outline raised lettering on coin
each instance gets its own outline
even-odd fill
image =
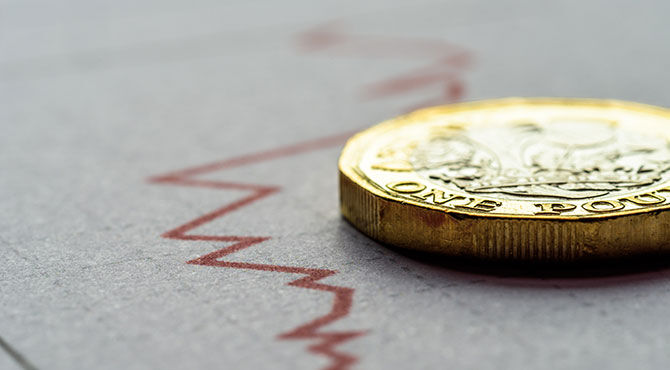
[[[670,110],[638,104],[607,100],[553,99],[529,99],[515,98],[427,108],[390,120],[356,135],[347,144],[339,161],[342,210],[345,217],[361,231],[383,242],[401,247],[488,259],[574,260],[601,257],[624,257],[637,253],[670,252]]]
[[[503,204],[501,202],[493,200],[489,200],[474,198],[469,198],[469,203],[461,205],[456,205],[457,208],[471,209],[472,210],[488,212],[492,211],[498,207],[499,207]]]
[[[540,208],[540,210],[534,213],[537,215],[559,215],[564,212],[568,212],[573,210],[577,207],[575,205],[568,203],[536,203],[535,206]]]
[[[428,201],[432,196],[432,202],[436,204],[444,204],[453,200],[457,200],[466,199],[465,197],[451,194],[447,197],[445,197],[445,192],[441,190],[433,189],[430,192],[421,194],[413,195],[411,196],[425,201]]]
[[[624,209],[625,205],[619,201],[613,200],[598,200],[594,201],[588,202],[582,205],[584,209],[590,212],[598,213],[602,213],[618,211]]]
[[[390,183],[386,185],[387,188],[398,193],[405,194],[410,194],[420,192],[424,190],[426,186],[417,182],[407,181],[401,181],[397,182]]]
[[[641,206],[647,206],[660,204],[665,202],[666,198],[654,193],[645,193],[637,195],[622,198],[619,200],[623,201],[628,201]]]

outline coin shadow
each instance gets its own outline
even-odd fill
[[[356,229],[343,218],[337,232],[349,243],[353,243],[360,247],[371,248],[379,248],[387,253],[391,253],[390,259],[400,263],[404,262],[429,268],[437,269],[460,279],[480,279],[482,283],[522,287],[545,287],[568,286],[576,288],[600,287],[611,285],[622,285],[646,281],[670,279],[670,253],[662,253],[651,255],[643,255],[622,259],[596,260],[591,261],[552,263],[540,261],[514,261],[506,260],[484,261],[471,258],[455,257],[395,247],[374,241]],[[360,248],[347,248],[355,254],[352,258],[359,259]]]

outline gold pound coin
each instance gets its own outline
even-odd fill
[[[344,148],[339,162],[341,210],[345,218],[361,231],[374,239],[394,246],[449,255],[490,259],[572,261],[658,253],[670,251],[670,110],[634,103],[606,100],[512,98],[427,108],[382,123],[353,136]]]

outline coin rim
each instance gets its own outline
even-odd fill
[[[351,137],[344,146],[338,163],[339,171],[358,185],[375,195],[387,200],[424,208],[437,210],[456,215],[508,219],[534,219],[582,221],[613,218],[617,217],[663,211],[670,209],[670,203],[631,210],[616,211],[603,214],[573,215],[492,214],[484,212],[457,209],[420,202],[412,199],[400,197],[385,190],[366,176],[358,166],[359,161],[365,150],[365,143],[368,138],[420,120],[422,116],[438,114],[445,114],[472,110],[524,105],[530,106],[537,105],[579,106],[584,107],[615,108],[636,111],[660,116],[670,120],[670,109],[646,104],[610,99],[558,98],[541,97],[537,98],[527,98],[514,97],[509,98],[482,100],[423,108],[401,116],[387,120],[360,132]]]

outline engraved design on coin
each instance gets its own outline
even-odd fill
[[[468,192],[504,198],[533,197],[552,199],[582,199],[602,197],[617,192],[634,190],[657,183],[665,177],[670,169],[670,143],[660,138],[618,128],[616,122],[601,120],[589,120],[564,118],[542,125],[532,122],[514,122],[507,125],[445,130],[420,143],[407,146],[400,152],[409,153],[408,161],[416,172],[433,181],[447,186],[451,185]],[[394,163],[406,163],[396,155]]]
[[[361,134],[353,158],[355,175],[370,185],[374,192],[404,202],[464,213],[513,216],[537,216],[561,218],[600,217],[644,212],[653,209],[670,208],[670,129],[670,113],[656,108],[615,102],[530,100],[512,100],[498,102],[465,104],[460,106],[428,108],[384,123]]]
[[[604,100],[510,98],[422,109],[381,123],[354,136],[344,148],[339,162],[341,211],[344,217],[360,230],[375,239],[399,247],[488,259],[570,260],[618,257],[670,250],[670,110],[633,103]]]

